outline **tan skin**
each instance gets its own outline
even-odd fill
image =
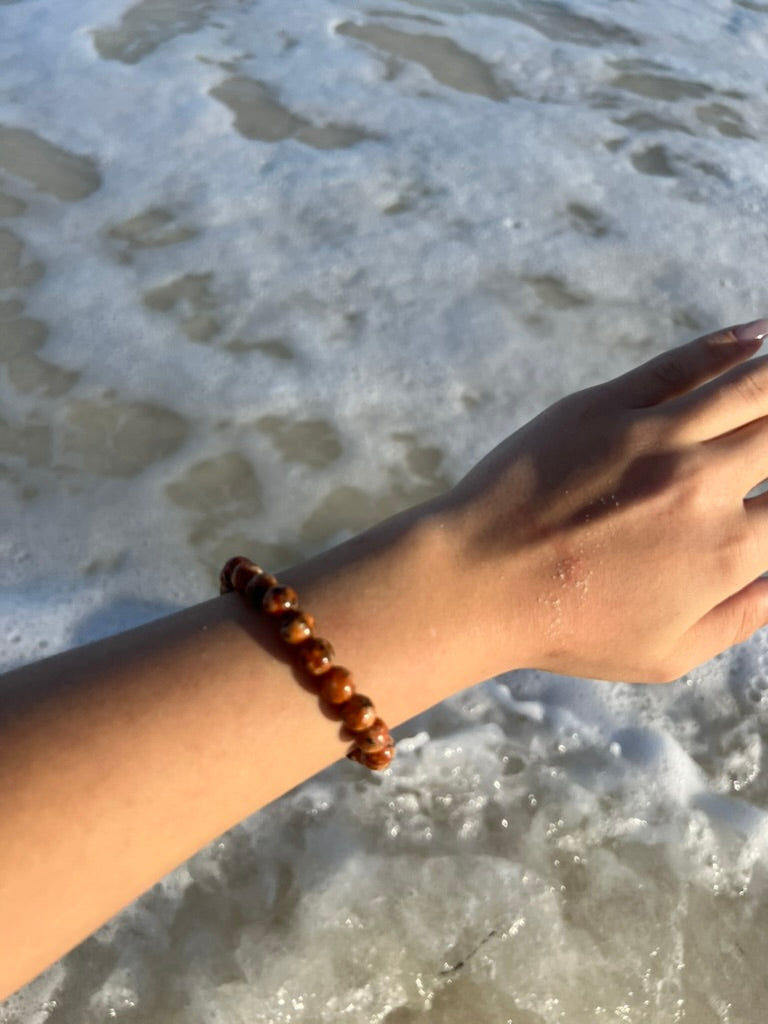
[[[768,581],[758,577],[768,566],[768,497],[744,498],[768,473],[768,358],[751,359],[768,327],[763,322],[744,343],[729,329],[698,339],[619,378],[561,400],[496,448],[452,490],[282,574],[316,618],[316,633],[333,639],[337,663],[349,666],[391,728],[472,683],[520,666],[612,680],[656,682],[672,680],[768,623]],[[317,702],[298,681],[267,621],[233,593],[113,638],[8,673],[0,687],[0,821],[0,931],[11,940],[0,959],[0,999],[24,984],[178,864],[225,830],[340,757],[345,750],[337,723],[320,715]]]

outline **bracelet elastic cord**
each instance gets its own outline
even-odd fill
[[[279,584],[276,578],[245,557],[237,556],[227,561],[220,574],[221,594],[235,590],[242,594],[250,604],[276,620],[281,640],[295,651],[298,664],[314,683],[320,699],[333,707],[353,739],[353,744],[346,756],[372,770],[384,770],[394,758],[394,742],[385,723],[377,715],[372,701],[364,695],[357,693],[349,669],[333,664],[334,651],[329,642],[315,635],[313,617],[299,609],[297,593],[289,586]]]

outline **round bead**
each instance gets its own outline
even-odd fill
[[[234,590],[232,579],[235,569],[242,565],[251,565],[250,560],[243,556],[234,556],[227,561],[220,572],[220,591],[222,594]]]
[[[260,608],[263,597],[266,591],[277,584],[276,577],[260,569],[258,574],[253,575],[245,581],[243,592],[250,603],[255,607]],[[238,578],[243,573],[243,569],[238,574]]]
[[[372,770],[377,771],[386,769],[390,764],[394,757],[395,751],[394,743],[390,743],[381,750],[370,753],[361,753],[359,763]]]
[[[279,630],[282,639],[287,643],[293,645],[299,644],[311,637],[315,619],[307,613],[296,610],[285,615],[281,622]]]
[[[382,750],[391,742],[391,738],[388,728],[381,718],[377,718],[369,728],[355,736],[355,742],[364,754],[374,753]]]
[[[267,590],[262,599],[262,607],[264,611],[270,614],[276,614],[297,609],[298,605],[298,597],[295,591],[290,586],[277,584],[272,586]]]
[[[334,653],[332,646],[328,641],[317,637],[312,637],[301,644],[297,649],[299,659],[307,671],[314,675],[320,675],[330,670]]]
[[[354,686],[349,670],[340,666],[332,666],[323,676],[320,697],[332,705],[343,704],[351,699],[354,693]]]
[[[343,723],[351,732],[358,732],[371,727],[376,720],[376,714],[373,703],[370,698],[361,694],[354,694],[341,710]]]
[[[280,617],[280,634],[287,643],[296,646],[299,661],[310,674],[323,677],[320,681],[320,695],[323,700],[339,707],[344,726],[355,735],[355,743],[346,756],[372,770],[382,770],[388,767],[394,756],[395,746],[386,724],[377,716],[371,698],[356,693],[349,669],[331,664],[335,653],[329,641],[313,636],[314,622],[312,616],[299,610],[297,593],[290,586],[278,584],[277,579],[244,556],[235,556],[226,562],[220,573],[220,589],[222,594],[234,590],[240,591],[253,606]]]
[[[247,559],[242,559],[234,568],[231,574],[231,580],[233,588],[243,593],[247,585],[252,578],[259,578],[264,575],[264,570],[259,566]]]

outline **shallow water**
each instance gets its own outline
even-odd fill
[[[607,377],[696,332],[765,314],[768,5],[750,2],[424,0],[381,4],[263,0],[21,1],[0,4],[0,642],[3,668],[134,624],[213,594],[218,564],[240,549],[278,569],[451,484],[489,447],[561,394]],[[370,780],[343,762],[240,826],[187,863],[0,1009],[1,1024],[87,1024],[118,1019],[145,1024],[457,1021],[590,1024],[597,1021],[763,1024],[768,786],[761,762],[768,725],[768,648],[759,637],[670,687],[647,689],[518,673],[473,689],[403,727],[397,769]]]

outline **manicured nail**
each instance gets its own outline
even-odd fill
[[[761,340],[768,335],[768,319],[759,319],[754,321],[734,327],[733,333],[738,342],[745,343],[750,343]]]

